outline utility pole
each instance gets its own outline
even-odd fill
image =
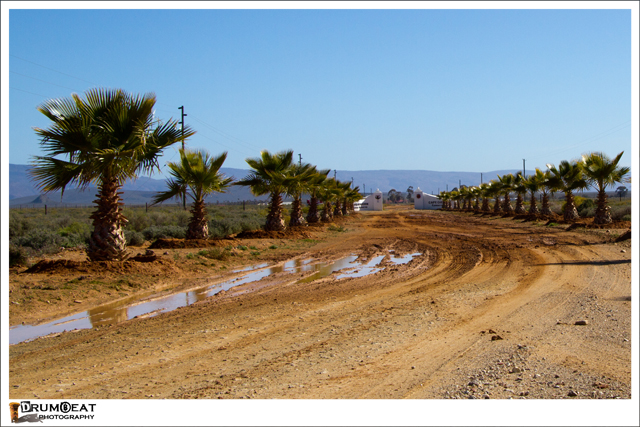
[[[181,131],[183,139],[182,140],[182,147],[183,153],[185,149],[184,132],[184,117],[188,115],[184,113],[184,106],[178,107],[181,111]],[[183,192],[183,209],[186,210],[186,189],[184,194]]]
[[[302,158],[301,154],[299,152],[299,166],[301,166],[301,162]]]
[[[338,180],[336,178],[337,170],[334,170],[334,180]]]
[[[481,185],[483,182],[483,175],[481,172]]]
[[[522,174],[524,178],[526,178],[525,169],[525,159],[523,159],[523,172]]]
[[[363,190],[365,197],[366,195],[366,187],[364,183],[363,184]]]
[[[351,187],[353,187],[353,183],[354,179],[353,176],[351,182]]]

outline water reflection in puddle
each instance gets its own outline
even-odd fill
[[[414,253],[408,254],[407,255],[399,257],[393,256],[390,257],[390,261],[395,264],[398,265],[406,264],[411,261],[416,257],[422,255],[422,253],[418,252]]]
[[[237,272],[253,271],[251,273],[213,285],[209,285],[188,291],[164,296],[147,294],[142,296],[137,295],[118,301],[102,305],[92,309],[40,325],[18,325],[10,328],[9,344],[15,344],[47,335],[77,329],[86,329],[114,324],[138,317],[150,317],[201,301],[222,291],[226,291],[234,287],[259,281],[275,273],[298,273],[314,271],[310,276],[300,280],[296,283],[307,283],[324,277],[341,270],[347,271],[337,276],[337,279],[361,277],[383,270],[379,265],[386,255],[376,256],[364,265],[356,263],[357,255],[350,255],[329,263],[312,263],[313,259],[296,259],[288,261],[282,265],[265,268],[268,264],[264,263],[232,271]],[[390,256],[391,261],[396,264],[405,264],[422,253],[415,253],[400,257]]]

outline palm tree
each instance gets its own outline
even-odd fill
[[[491,192],[491,184],[489,183],[482,183],[479,187],[480,197],[482,197],[482,204],[481,211],[486,213],[490,212],[489,201],[490,198],[492,197]]]
[[[316,172],[316,167],[306,163],[304,164],[293,164],[287,172],[286,192],[288,196],[293,197],[289,226],[298,226],[303,225],[305,221],[302,212],[301,198],[302,194],[306,189],[308,184]]]
[[[334,178],[330,178],[323,181],[323,186],[319,189],[318,194],[319,198],[323,203],[323,207],[321,215],[321,222],[329,222],[333,220],[332,202],[339,195],[339,191],[338,187],[337,182]]]
[[[594,218],[594,224],[606,224],[612,222],[610,208],[607,203],[606,187],[616,185],[614,184],[627,182],[626,175],[630,172],[630,167],[619,167],[618,164],[624,152],[620,153],[612,160],[602,152],[594,152],[583,156],[582,159],[583,170],[590,184],[597,185],[598,189],[597,207]]]
[[[548,183],[552,190],[562,191],[565,195],[566,202],[564,206],[563,216],[565,221],[570,221],[580,218],[574,201],[573,191],[581,190],[587,187],[588,183],[584,175],[582,165],[575,160],[571,162],[564,160],[557,167],[552,164],[546,164],[550,172]]]
[[[525,214],[526,210],[524,206],[524,196],[527,192],[527,189],[525,185],[526,180],[519,171],[514,178],[513,190],[516,192],[517,196],[515,210],[515,214],[519,215],[521,214]]]
[[[514,186],[515,178],[512,174],[507,174],[502,176],[502,177],[498,175],[499,185],[504,195],[502,210],[507,214],[512,214],[514,211],[512,206],[511,206],[509,194],[514,190]]]
[[[453,202],[453,204],[452,209],[457,210],[455,209],[460,209],[460,206],[459,201],[461,197],[460,191],[456,190],[451,190],[449,194],[450,194],[450,198]]]
[[[480,190],[478,186],[469,187],[470,200],[469,203],[469,209],[475,211],[473,212],[478,212],[479,210],[479,198]]]
[[[103,89],[97,88],[86,91],[85,100],[75,93],[69,98],[49,100],[39,106],[38,110],[54,123],[47,129],[34,128],[35,132],[41,137],[41,145],[47,155],[34,157],[33,166],[29,172],[41,190],[48,192],[59,190],[63,193],[67,185],[76,185],[85,190],[92,182],[99,187],[96,202],[97,208],[91,216],[94,228],[88,244],[87,255],[91,261],[123,261],[128,258],[123,227],[128,222],[122,212],[122,204],[119,191],[125,182],[141,173],[149,173],[159,167],[157,159],[165,148],[194,134],[187,126],[183,132],[177,126],[177,121],[170,121],[152,130],[153,111],[156,99],[154,94],[132,95],[120,89]]]
[[[346,193],[345,198],[346,203],[345,203],[347,212],[345,212],[345,215],[354,210],[354,202],[362,198],[362,196],[359,192],[359,186],[357,186],[353,188],[349,188]]]
[[[547,178],[546,174],[540,170],[541,169],[536,168],[535,173],[529,176],[523,183],[524,187],[530,192],[530,205],[528,213],[533,215],[541,213],[540,212],[537,206],[536,193],[542,189]]]
[[[266,150],[262,150],[260,158],[250,158],[245,160],[253,170],[243,179],[235,183],[235,185],[249,186],[253,195],[259,196],[266,194],[270,194],[270,205],[265,226],[265,231],[281,231],[286,228],[282,213],[282,195],[286,190],[286,186],[288,178],[287,174],[292,165],[293,154],[292,150],[284,151],[272,154]]]
[[[346,206],[347,202],[346,198],[347,194],[350,189],[351,185],[351,181],[344,182],[338,181],[338,190],[339,190],[334,211],[334,216],[342,216],[346,215],[346,211],[347,207]]]
[[[491,180],[490,185],[488,192],[491,198],[494,198],[495,200],[493,211],[494,215],[499,213],[502,212],[503,205],[500,200],[500,195],[502,187],[500,181],[496,180]]]
[[[228,178],[219,171],[227,156],[227,151],[216,157],[212,157],[204,150],[193,151],[189,150],[180,150],[180,162],[167,162],[171,177],[167,181],[168,190],[157,194],[153,199],[153,204],[157,204],[175,197],[182,199],[182,195],[188,195],[193,199],[192,216],[190,220],[186,237],[188,239],[207,239],[209,236],[205,203],[206,196],[215,192],[223,193],[231,184],[234,178]]]
[[[308,213],[306,219],[308,223],[317,223],[320,219],[318,215],[318,194],[324,182],[327,178],[327,176],[330,171],[330,169],[323,170],[317,171],[309,181],[308,180],[307,187],[307,191],[310,196],[310,204]]]
[[[437,197],[442,200],[443,204],[442,205],[442,209],[444,210],[448,209],[448,193],[445,191],[440,191]]]

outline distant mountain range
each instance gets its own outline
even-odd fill
[[[443,172],[420,170],[370,170],[366,171],[337,171],[335,175],[339,181],[353,181],[354,186],[358,186],[361,193],[365,192],[369,194],[378,189],[385,193],[392,189],[404,193],[411,186],[415,192],[418,188],[428,193],[436,194],[440,191],[451,190],[461,184],[471,186],[490,181],[501,175],[518,172],[518,170],[507,170],[484,172]],[[62,200],[59,193],[41,194],[27,174],[28,165],[9,164],[9,192],[10,206],[23,205],[45,205],[54,206],[62,204],[75,205],[90,205],[95,198],[96,188],[89,188],[84,191],[73,189],[67,189]],[[141,177],[123,184],[123,200],[125,204],[136,205],[143,205],[150,202],[154,193],[166,189],[165,179],[155,179],[148,177]],[[227,192],[209,196],[207,203],[223,203],[243,201],[268,201],[268,196],[254,197],[247,187],[233,186]],[[249,170],[229,168],[221,168],[221,172],[240,180],[248,174]],[[527,174],[534,172],[527,170]],[[626,186],[631,189],[630,183]]]

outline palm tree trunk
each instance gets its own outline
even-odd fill
[[[97,209],[90,217],[93,221],[94,230],[91,235],[87,250],[87,255],[91,261],[123,261],[127,259],[128,255],[126,249],[126,241],[123,228],[128,222],[122,213],[122,204],[119,191],[120,187],[116,179],[100,183],[98,199],[93,202],[97,204]]]
[[[348,212],[348,203],[346,197],[343,201],[341,211],[343,216],[346,216]]]
[[[305,220],[302,213],[301,204],[301,197],[297,195],[294,199],[292,203],[292,207],[290,219],[289,226],[300,226],[305,224]]]
[[[479,207],[479,198],[476,198],[475,201],[473,210],[476,212],[479,212],[480,208]]]
[[[208,230],[208,225],[206,217],[206,211],[205,202],[202,200],[197,200],[193,205],[190,211],[192,215],[191,219],[189,223],[186,238],[190,240],[199,239],[208,239],[209,235]]]
[[[317,206],[318,208],[318,201],[317,197],[313,196],[312,196],[310,200],[310,205],[308,213],[306,219],[308,223],[317,223],[319,220],[318,211]]]
[[[535,192],[531,192],[530,206],[529,210],[529,214],[539,214],[539,210],[536,203],[537,201],[536,202]]]
[[[333,212],[333,216],[342,216],[341,204],[339,198],[336,202],[335,208],[334,208]]]
[[[574,197],[571,191],[568,191],[565,193],[566,201],[563,214],[564,214],[564,221],[570,221],[578,219],[579,217],[576,206],[575,207]]]
[[[548,195],[547,193],[543,193],[541,213],[543,215],[552,215],[553,213],[550,208],[549,203]]]
[[[505,193],[503,204],[503,211],[507,214],[512,214],[514,211],[513,207],[510,202],[510,199],[508,191],[507,193]]]
[[[502,204],[499,198],[500,197],[496,197],[496,201],[495,202],[493,211],[494,213],[498,213],[502,212]]]
[[[484,197],[482,203],[482,209],[480,209],[484,212],[490,212],[489,201],[490,200],[486,197]]]
[[[607,196],[605,190],[599,190],[598,194],[597,203],[597,208],[594,217],[594,224],[607,224],[612,222],[611,212],[610,208],[607,203]]]
[[[526,213],[526,209],[524,207],[523,197],[521,193],[518,193],[517,196],[515,211],[516,214],[524,214]]]
[[[265,227],[265,231],[281,231],[285,230],[285,223],[282,217],[282,210],[281,205],[282,201],[280,193],[272,193],[271,196],[270,210],[267,216]]]
[[[332,218],[331,212],[332,206],[330,201],[325,201],[323,205],[323,209],[321,215],[321,221],[324,222],[329,222],[333,219]]]

